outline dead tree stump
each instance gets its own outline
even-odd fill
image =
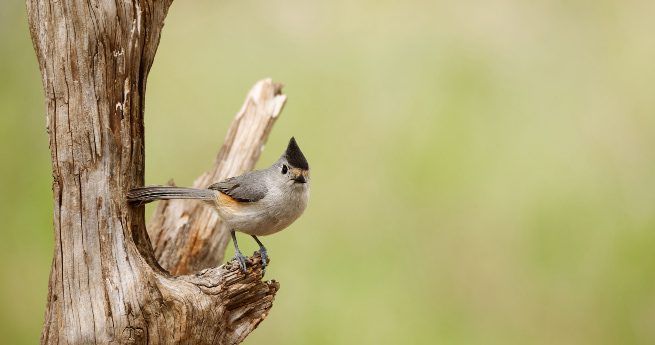
[[[41,338],[42,344],[235,344],[241,342],[267,315],[278,287],[276,282],[262,282],[259,257],[253,257],[253,267],[245,275],[230,264],[217,267],[228,240],[215,215],[199,203],[170,201],[160,205],[147,237],[143,208],[130,207],[124,198],[127,190],[144,184],[144,100],[147,79],[157,48],[163,23],[172,0],[27,0],[30,29],[40,68],[45,95],[53,177],[55,246],[44,325]],[[196,181],[196,186],[204,186],[219,179],[251,169],[257,159],[273,123],[286,100],[278,85],[266,79],[256,84],[234,122],[214,167]]]

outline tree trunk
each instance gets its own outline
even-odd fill
[[[236,264],[210,268],[192,275],[172,276],[157,263],[155,253],[175,275],[218,264],[227,240],[214,215],[202,206],[195,205],[188,213],[181,214],[173,202],[161,206],[153,223],[155,251],[146,232],[143,207],[133,208],[126,203],[125,194],[131,188],[144,185],[144,138],[143,115],[147,76],[154,58],[165,16],[172,0],[27,0],[30,29],[39,62],[46,99],[47,121],[53,173],[55,249],[50,278],[46,315],[41,340],[42,344],[173,344],[235,344],[241,342],[267,315],[278,287],[276,282],[262,282],[260,259],[254,256],[248,274],[241,273]],[[196,184],[202,184],[251,168],[285,99],[271,81],[262,81],[254,88],[242,111],[231,130],[214,169]],[[248,102],[260,102],[251,109]]]

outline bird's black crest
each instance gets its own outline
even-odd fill
[[[294,167],[303,169],[308,171],[309,167],[308,162],[300,149],[294,137],[292,137],[289,142],[288,146],[285,153],[285,156],[290,165]]]

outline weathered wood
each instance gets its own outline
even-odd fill
[[[149,227],[149,232],[159,263],[173,274],[184,274],[205,268],[215,266],[222,260],[226,245],[229,241],[228,230],[222,226],[216,213],[205,204],[192,200],[170,200],[160,202]],[[250,91],[241,109],[237,114],[230,127],[226,138],[211,169],[197,178],[192,185],[197,188],[203,188],[228,177],[239,175],[254,168],[274,123],[286,102],[286,96],[281,93],[281,85],[267,79],[258,82]]]
[[[279,285],[275,282],[262,282],[260,260],[253,257],[253,266],[246,275],[230,264],[191,275],[175,277],[170,275],[158,265],[144,225],[143,208],[133,208],[126,203],[125,194],[130,188],[144,185],[144,139],[143,116],[147,77],[159,42],[161,31],[171,0],[27,0],[30,29],[41,72],[46,101],[48,130],[53,172],[55,249],[50,278],[46,315],[41,339],[42,344],[168,344],[177,343],[200,344],[234,344],[240,342],[267,314]],[[191,251],[178,249],[179,261]],[[244,158],[256,159],[256,155],[242,153]],[[211,242],[220,239],[220,233],[211,237]],[[162,252],[176,248],[168,246]]]

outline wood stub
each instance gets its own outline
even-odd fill
[[[267,317],[276,293],[279,289],[279,283],[275,281],[261,281],[262,272],[261,257],[257,253],[246,261],[249,269],[246,275],[241,272],[239,266],[234,261],[217,268],[205,269],[193,275],[181,276],[177,279],[191,284],[202,291],[203,296],[218,296],[221,301],[221,316],[214,321],[221,323],[221,328],[225,332],[216,335],[224,337],[218,344],[238,344]],[[216,305],[209,303],[206,311],[210,313],[215,312],[212,308]]]
[[[167,309],[174,314],[177,318],[162,321],[167,322],[172,331],[163,333],[156,339],[152,337],[148,340],[160,344],[238,344],[267,317],[279,285],[276,281],[261,281],[262,273],[261,258],[256,255],[248,259],[248,274],[241,272],[237,264],[229,263],[222,266],[203,270],[195,274],[176,277],[158,276],[155,286],[161,293],[161,300]],[[166,339],[173,334],[176,339]]]
[[[206,204],[193,200],[169,200],[160,202],[148,230],[155,251],[155,255],[160,265],[175,275],[184,274],[205,268],[215,266],[221,262],[226,245],[229,241],[228,230],[221,226],[220,219]],[[281,93],[281,84],[275,83],[267,78],[256,83],[249,92],[243,105],[230,126],[223,144],[212,167],[196,179],[193,186],[197,188],[205,188],[214,183],[229,177],[239,175],[254,168],[255,164],[261,153],[273,125],[281,112],[287,97]]]

